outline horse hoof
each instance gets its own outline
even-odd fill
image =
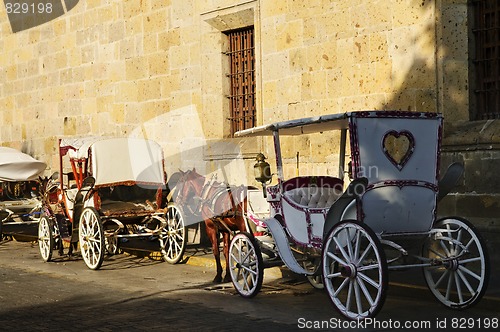
[[[226,275],[223,280],[224,283],[228,283],[232,281],[230,276],[228,276]]]
[[[222,281],[222,277],[218,276],[216,276],[213,280],[214,283],[221,283]]]

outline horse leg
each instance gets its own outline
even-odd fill
[[[216,227],[213,222],[213,221],[210,220],[205,222],[207,235],[209,238],[212,245],[212,248],[216,264],[216,268],[217,272],[215,278],[212,280],[217,283],[223,282],[222,281],[222,274],[223,270],[220,259],[220,254],[218,240],[218,233]]]
[[[224,232],[223,235],[223,252],[225,257],[226,269],[225,278],[224,276],[223,282],[229,282],[231,281],[231,277],[229,271],[230,268],[229,263],[229,255],[230,233],[228,232]]]

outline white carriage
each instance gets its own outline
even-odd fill
[[[439,172],[442,119],[441,114],[391,111],[369,111],[327,115],[275,123],[238,132],[237,137],[269,135],[274,137],[277,168],[277,185],[265,187],[271,180],[269,168],[262,155],[258,156],[256,179],[263,183],[271,214],[262,221],[266,225],[273,240],[272,244],[248,233],[239,233],[233,238],[230,248],[230,265],[232,281],[237,291],[244,297],[254,297],[262,285],[264,268],[281,263],[268,254],[270,248],[291,271],[308,276],[312,282],[319,275],[335,308],[348,319],[362,319],[375,316],[383,306],[388,285],[388,271],[409,268],[422,268],[426,282],[433,295],[448,308],[461,309],[477,303],[484,294],[488,283],[490,268],[485,244],[471,223],[460,217],[437,218],[437,204],[454,186],[464,170],[460,164],[452,164],[440,180]],[[280,136],[311,134],[310,139],[330,130],[340,130],[339,177],[323,176],[310,176],[285,179],[280,144]],[[344,169],[350,174],[350,183],[344,183]],[[346,147],[349,141],[350,160],[346,160]],[[266,250],[266,260],[261,256]]]
[[[167,207],[166,175],[164,169],[163,151],[157,143],[148,139],[87,137],[79,139],[62,139],[59,144],[60,156],[60,171],[47,186],[44,201],[44,211],[39,224],[39,243],[41,256],[46,261],[51,260],[54,248],[62,251],[64,242],[74,244],[79,243],[80,251],[87,266],[91,269],[100,269],[106,252],[113,254],[117,252],[122,242],[135,238],[149,238],[158,240],[160,249],[166,261],[174,263],[181,259],[185,248],[186,235],[185,228]],[[65,173],[66,168],[71,171]],[[72,253],[72,244],[69,249]]]
[[[40,215],[41,201],[39,198],[39,179],[46,167],[46,164],[33,158],[27,154],[12,148],[4,147],[0,147],[0,240],[4,237],[14,237],[18,240],[25,241],[35,241],[37,237],[38,220]]]

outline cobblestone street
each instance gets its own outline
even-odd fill
[[[211,282],[215,271],[212,266],[200,266],[188,264],[172,265],[147,258],[141,258],[124,254],[106,258],[100,271],[89,271],[81,259],[56,258],[54,262],[45,263],[40,259],[37,246],[28,243],[10,242],[0,242],[0,329],[8,331],[44,331],[48,330],[85,331],[177,330],[186,331],[273,331],[320,330],[316,324],[328,323],[326,327],[332,330],[349,331],[357,330],[341,324],[341,316],[336,313],[326,294],[299,280],[277,278],[277,274],[266,269],[263,289],[255,298],[248,300],[237,295],[231,284],[215,284]],[[474,325],[499,322],[498,301],[485,299],[475,307],[464,311],[451,311],[438,304],[428,292],[418,289],[402,291],[400,287],[389,287],[387,299],[382,310],[373,323],[380,324],[363,330],[398,330],[398,324],[428,324],[420,328],[424,330],[437,327],[438,322],[446,323],[449,328],[453,322],[473,320]]]

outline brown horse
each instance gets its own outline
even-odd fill
[[[228,282],[231,280],[229,272],[229,249],[230,235],[236,231],[246,231],[245,225],[244,210],[246,206],[246,189],[244,186],[234,187],[212,180],[207,181],[205,177],[199,174],[194,169],[183,172],[177,184],[178,190],[176,201],[180,206],[189,208],[193,213],[201,216],[205,223],[207,234],[211,242],[216,263],[217,273],[213,282]],[[226,265],[226,273],[223,280],[222,275],[223,270],[220,259],[219,242],[219,235],[221,232],[223,236],[223,249]]]

